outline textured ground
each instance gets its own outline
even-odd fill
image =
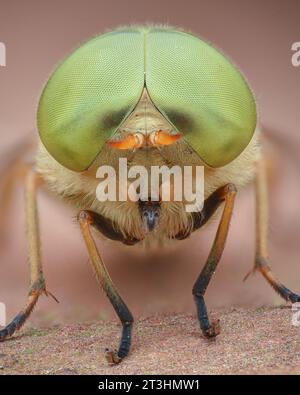
[[[236,309],[212,312],[212,316],[221,318],[222,332],[215,341],[208,341],[200,336],[196,317],[191,315],[173,315],[155,316],[138,320],[135,325],[132,351],[129,357],[119,365],[112,367],[108,366],[103,356],[103,348],[114,346],[119,335],[119,326],[116,322],[102,321],[96,323],[71,325],[61,327],[57,326],[46,329],[40,329],[25,327],[15,338],[0,344],[0,374],[157,374],[231,374],[235,373],[244,374],[270,374],[293,373],[300,374],[300,327],[291,326],[291,308],[262,308],[253,310]]]

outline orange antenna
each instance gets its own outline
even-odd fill
[[[181,138],[181,134],[180,133],[174,134],[169,134],[171,133],[164,131],[160,130],[150,134],[150,138],[149,139],[153,146],[170,145],[174,143]]]
[[[110,147],[119,149],[123,150],[130,149],[135,149],[140,148],[143,144],[145,139],[143,134],[141,133],[136,133],[132,134],[133,133],[126,135],[123,139],[117,140],[108,140],[107,144],[108,143]]]

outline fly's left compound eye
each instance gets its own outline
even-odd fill
[[[143,36],[139,30],[133,28],[115,31],[97,37],[89,41],[74,52],[60,65],[51,77],[46,86],[41,97],[38,110],[38,127],[41,139],[48,152],[61,164],[65,167],[75,171],[83,171],[89,167],[101,150],[103,146],[138,101],[144,87],[144,43]]]
[[[226,57],[209,44],[190,34],[172,29],[154,29],[148,33],[146,49],[146,85],[151,99],[160,110],[182,134],[184,138],[205,163],[212,167],[220,167],[232,162],[246,147],[252,138],[256,125],[256,107],[254,98],[245,80],[241,74]]]

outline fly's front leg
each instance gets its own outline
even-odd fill
[[[234,201],[236,193],[236,187],[232,184],[227,184],[217,190],[205,200],[203,210],[199,213],[195,213],[195,219],[199,218],[195,223],[196,228],[202,226],[212,215],[220,204],[225,201],[225,205],[215,238],[214,242],[206,262],[200,274],[195,283],[192,291],[195,299],[200,327],[204,336],[209,338],[214,337],[220,333],[219,321],[213,322],[211,323],[208,315],[204,297],[206,290],[219,262],[223,252],[228,232],[231,216],[232,216]]]
[[[106,220],[98,214],[87,210],[79,211],[78,219],[81,229],[96,277],[101,286],[105,292],[118,316],[122,324],[122,332],[121,339],[118,351],[106,350],[105,356],[108,362],[112,364],[118,364],[123,358],[127,356],[130,350],[131,342],[131,336],[133,320],[133,316],[118,293],[101,258],[91,233],[91,226],[92,226],[101,231],[114,240],[118,240],[123,237],[123,236],[114,230],[108,220]],[[130,244],[129,241],[125,244]]]
[[[26,211],[26,219],[28,243],[28,256],[30,267],[30,288],[27,302],[24,308],[4,329],[0,330],[0,341],[4,340],[8,337],[12,336],[15,331],[21,328],[32,311],[40,295],[44,293],[53,296],[51,293],[47,292],[45,285],[40,254],[40,245],[39,228],[37,206],[36,195],[37,189],[41,181],[40,177],[36,174],[34,170],[30,169],[25,176],[25,189]]]
[[[300,297],[285,286],[274,276],[269,265],[268,252],[268,232],[269,220],[268,199],[267,176],[266,166],[263,157],[258,164],[258,166],[255,186],[256,198],[256,248],[255,263],[252,271],[246,275],[245,280],[246,280],[250,273],[255,272],[256,270],[260,271],[263,276],[278,294],[285,300],[293,303],[300,302]]]

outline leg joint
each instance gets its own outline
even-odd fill
[[[46,287],[45,282],[45,280],[42,276],[30,286],[29,295],[30,296],[41,293],[41,291],[45,291]]]

